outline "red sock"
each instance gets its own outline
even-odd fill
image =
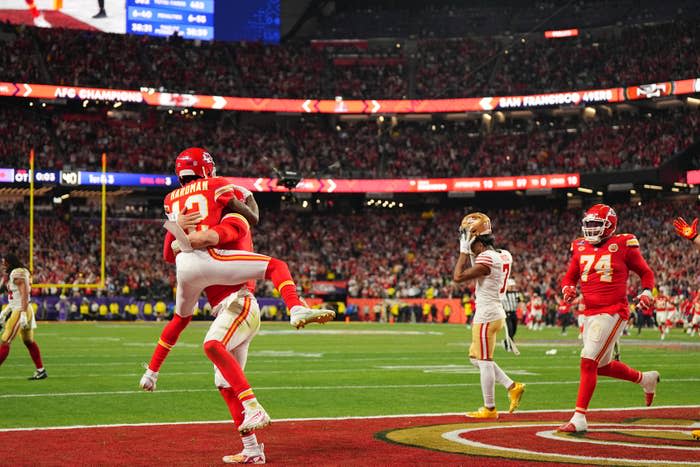
[[[303,306],[303,304],[299,298],[296,291],[296,285],[293,280],[290,272],[286,263],[276,258],[271,258],[266,271],[265,278],[272,281],[276,289],[278,290],[282,297],[288,310],[295,306]]]
[[[597,364],[595,360],[584,358],[582,357],[580,367],[580,381],[578,394],[577,398],[576,409],[580,409],[583,413],[587,410],[597,383]]]
[[[600,375],[628,381],[636,383],[640,382],[642,378],[642,372],[634,369],[619,361],[614,360],[607,365],[597,369],[597,374]]]
[[[219,388],[219,391],[223,398],[235,423],[236,427],[240,426],[244,419],[243,413],[244,409],[241,401],[237,397],[233,388]]]
[[[0,344],[0,365],[3,363],[9,354],[10,349],[10,345],[6,343],[2,343],[4,344]]]
[[[34,0],[25,0],[33,18],[37,18],[40,14],[34,2]]]
[[[152,356],[149,366],[149,369],[154,372],[158,372],[169,352],[176,343],[181,333],[192,320],[192,316],[185,318],[180,317],[179,315],[175,314],[170,322],[164,327],[157,345]]]
[[[43,368],[43,364],[42,362],[40,350],[36,342],[32,342],[28,343],[25,342],[25,344],[35,365],[37,369]]]
[[[255,397],[252,393],[250,386],[240,366],[233,356],[229,353],[221,342],[216,340],[211,340],[204,343],[204,350],[208,358],[214,363],[233,390],[234,393],[239,399],[244,400]],[[245,397],[241,399],[241,395],[247,396],[249,391],[252,397]]]

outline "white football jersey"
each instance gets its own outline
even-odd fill
[[[8,286],[9,289],[8,298],[10,309],[17,310],[21,309],[21,295],[18,286],[14,283],[15,279],[22,278],[26,281],[28,286],[31,287],[31,280],[29,271],[24,268],[17,268],[12,270],[9,277]]]
[[[490,270],[490,274],[479,278],[476,282],[476,309],[474,319],[474,323],[484,323],[506,318],[502,302],[506,292],[507,282],[510,275],[512,263],[512,255],[506,250],[486,250],[478,255],[475,260],[475,264],[481,264],[487,266]]]

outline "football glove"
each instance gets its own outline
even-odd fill
[[[469,254],[471,254],[471,250],[470,245],[464,235],[460,235],[459,245],[459,249],[460,253]]]
[[[20,313],[19,320],[19,324],[20,328],[25,329],[28,327],[27,313]]]
[[[676,231],[678,235],[693,242],[698,235],[697,229],[698,225],[698,218],[694,219],[694,221],[690,225],[681,217],[679,217],[674,220],[673,224]]]
[[[565,301],[570,304],[571,303],[576,299],[577,295],[576,287],[575,286],[567,285],[569,286],[564,286],[562,289],[562,294]]]
[[[650,310],[654,304],[654,300],[652,292],[648,289],[644,289],[641,294],[636,297],[637,308],[643,312]]]

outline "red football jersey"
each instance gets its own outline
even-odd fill
[[[568,303],[564,300],[563,299],[559,301],[558,306],[558,314],[565,314],[569,313],[572,306],[572,305]]]
[[[240,224],[245,223],[244,235],[230,242],[216,246],[217,248],[229,250],[241,250],[252,251],[252,236],[245,220],[238,214],[222,214],[227,204],[234,196],[241,200],[245,200],[245,194],[225,177],[213,177],[193,181],[169,193],[164,199],[164,209],[169,219],[175,220],[178,213],[186,207],[191,211],[199,211],[203,218],[197,226],[198,230],[206,229],[222,223],[229,222]],[[205,289],[205,293],[211,306],[214,307],[230,294],[239,290],[243,284],[234,286],[226,285],[211,286]],[[174,262],[174,254],[171,247],[174,237],[168,231],[164,241],[164,259],[169,262]],[[255,281],[250,281],[249,286],[254,291]]]
[[[629,316],[629,309],[626,290],[630,269],[639,275],[644,289],[654,289],[654,275],[639,251],[639,243],[636,237],[630,234],[616,234],[597,245],[591,245],[582,238],[575,240],[571,245],[572,256],[568,270],[562,282],[562,286],[576,286],[580,279],[581,290],[585,307],[584,315],[592,315],[605,313],[612,314],[619,314],[626,320]]]

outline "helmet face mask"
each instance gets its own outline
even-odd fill
[[[602,204],[597,204],[589,209],[582,220],[582,231],[585,241],[591,244],[597,244],[611,236],[615,232],[617,220],[617,216],[614,210],[609,206]]]

